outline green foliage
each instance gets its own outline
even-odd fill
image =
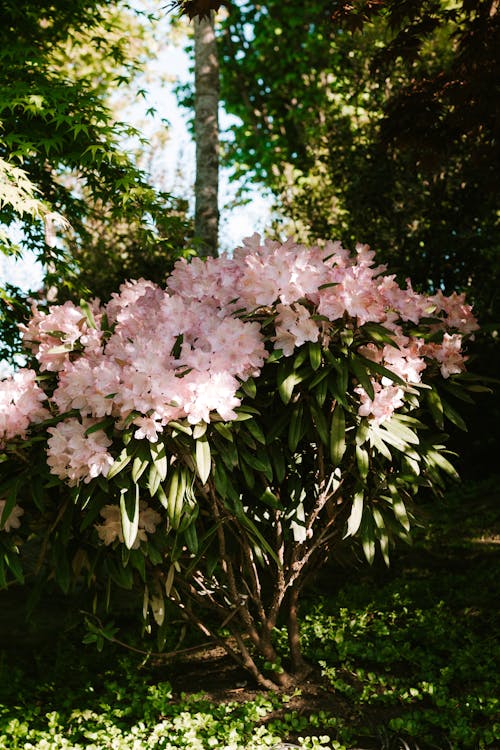
[[[34,683],[18,667],[3,694],[3,704],[0,710],[0,747],[39,750],[49,747],[53,750],[96,750],[111,746],[117,750],[198,750],[215,747],[230,750],[267,750],[299,728],[306,729],[310,726],[307,719],[294,711],[288,711],[283,719],[276,721],[271,716],[287,704],[288,696],[260,695],[246,702],[213,702],[202,694],[174,696],[171,683],[158,680],[154,669],[142,668],[131,658],[118,657],[115,664],[103,669],[102,665],[82,664],[75,651],[66,648],[55,674],[56,683],[47,682],[42,678]],[[330,744],[328,736],[303,736],[299,746],[305,750],[342,750],[344,746],[336,742]],[[80,665],[80,680],[68,686],[59,681],[63,676],[74,672],[76,658]],[[312,716],[312,721],[318,723],[319,717]]]

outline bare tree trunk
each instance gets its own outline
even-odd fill
[[[199,254],[203,256],[218,256],[218,183],[219,149],[218,107],[219,97],[219,65],[212,13],[210,18],[194,19],[195,52],[195,125],[196,159],[195,210],[195,236],[200,242]]]

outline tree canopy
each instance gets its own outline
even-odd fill
[[[140,137],[134,129],[116,119],[109,104],[110,91],[131,81],[144,59],[147,39],[145,25],[126,3],[89,1],[37,3],[1,1],[0,55],[0,239],[3,252],[19,252],[9,228],[21,226],[23,248],[32,249],[47,268],[47,287],[56,286],[60,297],[78,297],[84,289],[104,298],[130,274],[135,274],[143,259],[146,271],[164,276],[174,257],[185,250],[190,230],[185,219],[185,204],[151,187],[145,174],[135,166],[133,157],[126,152],[125,140]],[[16,348],[14,323],[27,309],[16,290],[3,290],[5,354]],[[68,227],[64,241],[56,240],[57,228]]]

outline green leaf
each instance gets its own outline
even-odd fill
[[[121,452],[114,462],[111,466],[109,470],[106,478],[109,480],[113,478],[125,468],[132,459],[133,455],[133,450],[128,447],[123,448]]]
[[[394,334],[388,329],[377,323],[365,323],[360,330],[364,333],[367,333],[370,340],[382,344],[388,344],[397,348],[399,348],[394,340]]]
[[[444,411],[442,401],[437,391],[434,387],[431,389],[426,391],[427,404],[437,427],[442,430],[444,427],[444,416],[443,418]]]
[[[241,384],[241,388],[248,397],[254,399],[257,392],[257,388],[255,382],[253,378],[249,378]]]
[[[273,469],[273,473],[277,483],[281,484],[285,478],[286,472],[286,466],[281,442],[275,441],[268,447],[268,453],[269,453]]]
[[[159,440],[158,442],[149,444],[150,454],[155,468],[162,482],[166,479],[168,468],[168,461],[165,444]]]
[[[192,554],[196,555],[198,551],[199,545],[198,537],[195,523],[191,523],[184,531],[184,537],[188,549]]]
[[[396,518],[406,531],[409,532],[411,527],[409,518],[407,512],[406,507],[403,501],[400,497],[393,497],[392,506],[394,514]]]
[[[367,479],[369,468],[369,455],[367,450],[359,445],[356,445],[356,459],[359,472],[360,475],[363,480]]]
[[[120,503],[120,507],[122,531],[126,548],[131,549],[137,537],[139,520],[139,486],[136,484],[134,489],[130,488],[125,488],[121,490]]]
[[[135,456],[133,463],[131,474],[133,482],[136,484],[144,472],[145,472],[149,465],[149,457],[146,458],[144,454]]]
[[[162,480],[162,478],[157,469],[154,463],[152,463],[149,468],[148,481],[148,487],[151,497],[155,495]]]
[[[399,420],[393,417],[384,423],[384,427],[403,442],[409,444],[417,445],[420,441],[418,435],[408,427],[400,422]]]
[[[97,328],[96,324],[91,307],[87,301],[81,298],[79,305],[86,319],[88,326],[93,329]]]
[[[292,372],[279,384],[278,389],[279,394],[282,400],[285,405],[289,403],[291,399],[295,386],[303,380],[303,376],[296,372]]]
[[[321,365],[322,361],[322,348],[320,342],[309,342],[308,347],[309,355],[309,359],[311,367],[314,371],[318,370]]]
[[[314,425],[322,443],[326,446],[329,444],[329,430],[326,418],[322,410],[318,407],[314,401],[310,401],[308,405]]]
[[[364,389],[369,398],[373,400],[375,395],[374,388],[368,372],[366,366],[361,362],[361,358],[358,356],[352,356],[349,360],[349,367],[357,379],[360,384]]]
[[[272,491],[268,486],[263,492],[258,499],[265,504],[275,509],[279,507],[279,502],[278,498]]]
[[[303,415],[304,409],[302,401],[300,401],[293,406],[290,418],[288,433],[288,446],[291,452],[295,452],[300,441],[305,432],[303,424]]]
[[[251,453],[242,447],[239,452],[240,458],[247,463],[250,467],[256,471],[263,473],[268,481],[271,482],[273,478],[273,473],[271,464],[267,453],[261,450],[254,453]]]
[[[205,435],[207,430],[207,423],[205,422],[200,422],[193,427],[193,430],[192,435],[194,440],[197,440]]]
[[[233,433],[231,428],[228,424],[220,422],[214,422],[213,425],[216,431],[226,440],[233,442]]]
[[[330,429],[330,440],[329,442],[330,456],[332,463],[335,467],[339,466],[346,450],[345,431],[345,417],[343,408],[338,403],[334,410],[332,417]]]
[[[436,450],[430,450],[424,458],[429,465],[434,465],[438,467],[443,471],[457,480],[460,478],[456,470],[450,462],[440,453]]]
[[[363,514],[364,504],[364,494],[362,490],[358,490],[355,495],[353,501],[351,512],[347,522],[347,530],[343,538],[355,535],[360,526]]]
[[[459,413],[447,402],[443,399],[441,399],[443,410],[445,415],[447,419],[457,426],[461,431],[468,432],[467,426],[465,422]]]
[[[206,437],[204,436],[196,441],[196,452],[195,450],[196,464],[198,473],[203,485],[207,482],[211,469],[211,455],[210,446]]]
[[[242,431],[246,429],[257,441],[263,445],[267,444],[266,443],[266,438],[259,424],[258,424],[255,419],[249,420],[241,427]]]

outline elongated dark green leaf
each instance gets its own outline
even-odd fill
[[[278,416],[273,422],[272,426],[270,428],[267,432],[267,442],[269,445],[273,443],[274,440],[282,434],[286,427],[288,423],[289,416],[287,412],[283,409],[283,413]]]
[[[379,434],[378,425],[370,425],[370,429],[369,436],[370,445],[373,447],[390,462],[392,461],[392,455],[388,447],[382,439]]]
[[[384,427],[399,439],[405,443],[416,445],[420,442],[418,435],[407,426],[400,421],[391,418],[384,423]]]
[[[309,389],[314,389],[317,385],[323,381],[329,376],[331,375],[333,369],[330,365],[322,368],[315,376],[308,385]]]
[[[86,319],[87,323],[89,327],[95,329],[97,328],[95,320],[93,314],[92,310],[88,302],[84,299],[80,299],[79,306],[83,313]]]
[[[339,466],[346,450],[345,431],[345,417],[343,408],[338,403],[334,410],[332,417],[330,429],[330,439],[329,444],[331,461],[334,466]]]
[[[318,383],[318,384],[313,390],[316,401],[319,407],[323,407],[325,402],[328,391],[328,382],[325,378]]]
[[[256,471],[261,472],[265,475],[268,481],[272,481],[273,476],[272,467],[270,463],[268,455],[262,450],[252,453],[243,448],[240,448],[240,459],[242,459],[252,468]]]
[[[366,366],[361,361],[359,356],[352,356],[349,360],[349,367],[357,379],[364,389],[370,399],[373,399],[375,394],[373,385]]]
[[[320,342],[309,342],[308,346],[309,358],[310,363],[313,370],[314,371],[318,370],[321,365],[322,359],[322,348]]]
[[[395,342],[393,333],[381,325],[376,323],[366,323],[361,329],[362,333],[367,333],[370,339],[376,343],[393,345],[395,348],[399,348]]]
[[[337,375],[337,389],[340,393],[343,399],[348,389],[349,373],[347,361],[344,357],[343,359],[333,361],[333,365],[336,371]]]
[[[278,388],[279,394],[282,400],[285,405],[289,403],[291,399],[295,386],[303,380],[303,376],[296,372],[292,372],[280,383]]]
[[[443,416],[444,412],[441,399],[435,388],[433,388],[426,391],[426,398],[429,409],[437,427],[442,430],[444,426],[444,418]]]
[[[447,419],[457,426],[461,431],[468,432],[467,426],[465,422],[459,413],[447,402],[443,399],[441,399],[444,413]]]
[[[318,407],[314,401],[310,401],[308,405],[314,425],[322,443],[326,446],[329,444],[329,430],[326,418],[322,410]]]
[[[356,444],[356,459],[360,477],[364,480],[366,479],[368,474],[369,468],[369,456],[368,451],[364,448]]]
[[[278,484],[282,483],[285,477],[286,472],[286,468],[282,445],[279,441],[274,441],[268,448],[268,452],[272,463],[274,476]]]
[[[400,497],[394,497],[392,504],[393,511],[396,518],[406,531],[409,532],[410,530],[410,522],[406,508],[406,507],[403,501]]]
[[[233,442],[233,433],[231,429],[227,424],[220,422],[214,422],[213,426],[218,433],[226,440]]]
[[[386,429],[382,424],[373,429],[378,433],[378,436],[386,443],[403,452],[408,448],[408,444],[389,429]]]
[[[456,470],[450,462],[440,453],[436,450],[428,451],[426,458],[425,456],[427,462],[438,467],[443,471],[451,476],[456,479],[459,479],[459,476]]]
[[[128,489],[122,489],[120,499],[120,510],[122,531],[125,545],[127,549],[131,549],[137,537],[139,520],[139,488],[137,484],[133,487]]]
[[[260,426],[256,420],[248,420],[242,428],[242,430],[248,430],[253,437],[260,443],[264,445],[266,444],[266,438]]]
[[[293,406],[288,430],[288,446],[291,452],[295,452],[299,442],[304,433],[303,417],[304,413],[304,409],[302,401],[300,401]]]
[[[255,382],[253,378],[249,378],[240,385],[245,394],[252,399],[256,397],[257,389]]]
[[[189,551],[193,554],[197,554],[199,546],[198,536],[195,523],[191,523],[184,531],[184,538]]]

